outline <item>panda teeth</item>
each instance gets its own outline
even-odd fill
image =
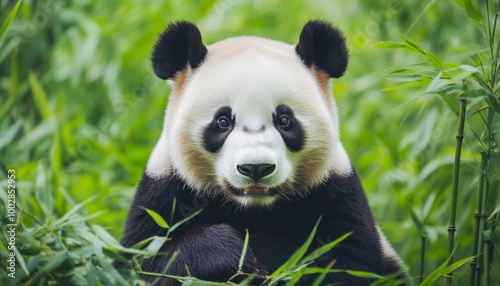
[[[247,186],[249,187],[245,187],[244,189],[247,194],[265,194],[269,191],[269,187],[263,186]]]

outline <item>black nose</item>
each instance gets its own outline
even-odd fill
[[[250,177],[256,181],[267,175],[271,174],[275,169],[275,165],[273,164],[243,164],[237,166],[237,170],[242,174],[246,176]]]

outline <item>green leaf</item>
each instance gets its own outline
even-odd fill
[[[22,125],[22,123],[19,119],[18,121],[14,122],[8,129],[4,130],[4,132],[0,134],[0,150],[4,147],[11,143],[15,137],[15,136],[19,130]]]
[[[56,269],[65,263],[70,263],[69,259],[69,255],[66,251],[62,251],[57,253],[52,257],[50,259],[38,272],[26,285],[38,285],[38,282],[48,275],[53,273]]]
[[[344,240],[350,235],[353,233],[349,232],[340,237],[335,240],[324,245],[316,249],[311,253],[300,261],[300,264],[305,264],[314,260],[320,257],[325,254],[338,244]]]
[[[108,277],[112,277],[114,281],[113,281],[112,285],[121,285],[126,286],[130,285],[127,282],[109,262],[102,257],[96,256],[97,259],[104,272],[108,274]]]
[[[156,255],[161,248],[165,243],[167,241],[167,237],[165,236],[154,236],[154,238],[152,240],[145,249],[148,254],[147,256],[149,256]]]
[[[417,43],[412,40],[401,34],[399,34],[399,37],[403,40],[409,45],[414,48],[414,50],[419,52],[420,53],[424,55],[427,55],[427,52],[422,48]]]
[[[390,41],[384,41],[376,43],[372,46],[373,48],[390,49],[404,49],[409,50],[414,52],[418,52],[418,50],[411,46],[403,43]]]
[[[391,74],[393,75],[389,75],[385,76],[385,78],[397,82],[412,82],[420,80],[422,77],[422,75],[418,74]]]
[[[177,228],[197,215],[203,211],[203,209],[200,209],[182,220],[178,222],[171,227],[170,226],[169,232],[172,232]]]
[[[442,74],[441,70],[433,79],[432,81],[426,90],[426,93],[438,92],[446,83],[448,81],[441,79]]]
[[[392,87],[390,87],[382,89],[382,91],[393,91],[403,89],[411,88],[416,87],[420,87],[427,86],[428,84],[429,79],[423,79],[425,80],[406,83]]]
[[[77,212],[85,205],[94,200],[97,198],[97,195],[96,195],[76,205],[69,211],[63,216],[55,221],[53,225],[57,225],[67,221],[67,220]]]
[[[154,211],[153,210],[142,207],[151,217],[156,223],[156,224],[162,228],[169,228],[169,226],[167,222],[163,219],[161,215]]]
[[[478,22],[478,23],[482,23],[483,22],[483,18],[480,10],[475,0],[454,0],[454,2],[464,9],[468,17]]]
[[[449,108],[458,116],[459,114],[459,107],[458,102],[455,96],[453,96],[447,93],[439,93],[438,95]]]
[[[47,95],[37,77],[34,73],[30,72],[29,75],[29,79],[32,91],[33,98],[36,106],[43,118],[45,119],[49,118],[51,113],[50,108],[48,101]]]
[[[487,97],[485,97],[485,101],[491,106],[492,106],[495,111],[500,114],[500,107],[499,100],[490,92],[488,92],[487,95]]]
[[[500,203],[491,214],[488,218],[488,220],[492,218],[496,213],[500,211]]]
[[[448,259],[429,275],[420,285],[421,286],[427,286],[434,285],[435,280],[436,281],[442,276],[450,273],[461,266],[470,261],[474,258],[470,257],[462,259],[454,263],[448,267],[446,267],[450,259],[450,256]]]
[[[183,281],[182,286],[212,286],[210,285],[217,286],[226,286],[229,284],[218,282],[213,282],[200,280],[196,278],[192,277],[188,277]]]
[[[433,62],[435,66],[441,70],[443,70],[444,66],[441,60],[435,55],[431,53],[426,53],[425,55]]]
[[[422,214],[424,222],[425,222],[425,219],[431,214],[431,210],[433,206],[436,199],[436,193],[431,193],[428,197],[422,209]]]
[[[297,264],[302,258],[308,249],[315,235],[317,228],[318,227],[321,220],[321,216],[317,221],[314,227],[306,241],[299,247],[289,259],[276,270],[272,273],[271,277],[276,277],[284,272],[288,270],[289,271],[290,270],[297,265]]]
[[[347,273],[353,276],[367,278],[371,278],[380,279],[384,277],[377,274],[369,272],[354,270],[346,270],[346,274]]]
[[[48,186],[46,173],[43,164],[39,161],[37,168],[37,173],[35,181],[35,196],[40,207],[45,215],[46,221],[50,220],[54,216],[53,209],[53,196],[50,187]]]
[[[118,260],[119,261],[127,264],[131,262],[120,254],[117,250],[111,248],[103,247],[102,249],[104,254],[114,260]]]
[[[405,41],[409,46],[413,47],[413,51],[414,51],[426,56],[438,69],[443,70],[444,66],[441,60],[435,55],[431,53],[426,52],[423,48],[414,41],[407,37],[403,35],[399,34],[399,37]]]
[[[249,237],[249,233],[247,228],[246,231],[245,236],[244,243],[238,266],[238,269],[241,270],[243,266],[245,259],[246,254],[248,249]]]
[[[95,285],[97,284],[97,280],[96,279],[98,270],[97,269],[92,263],[87,263],[86,268],[87,271],[86,276],[86,285]]]
[[[424,233],[425,232],[424,227],[424,225],[422,221],[416,213],[413,208],[413,207],[408,204],[407,207],[410,213],[410,215],[412,219],[420,233]]]
[[[11,10],[8,15],[6,19],[2,25],[0,29],[0,42],[11,24],[17,13],[19,7],[22,1],[23,0],[18,0],[17,2]]]
[[[102,239],[102,241],[106,242],[108,244],[113,246],[120,245],[117,240],[106,231],[102,226],[98,225],[92,225],[92,227],[97,236]]]
[[[322,283],[328,273],[327,271],[331,269],[335,263],[335,260],[329,263],[325,269],[326,271],[317,277],[313,282],[312,286],[318,286],[322,285]]]

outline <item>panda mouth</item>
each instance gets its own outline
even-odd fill
[[[250,194],[254,194],[261,195],[266,194],[269,192],[270,188],[266,186],[248,186],[243,188],[245,193]]]
[[[276,189],[268,187],[268,186],[257,185],[253,185],[251,186],[247,186],[242,188],[238,188],[232,187],[229,189],[233,192],[232,193],[238,196],[257,197],[270,197],[275,195],[276,191]]]

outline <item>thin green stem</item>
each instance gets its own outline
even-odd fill
[[[484,249],[485,241],[484,232],[486,224],[486,220],[487,216],[486,212],[486,208],[488,193],[488,177],[487,179],[488,164],[486,164],[484,171],[483,180],[484,180],[483,185],[484,187],[482,201],[482,207],[480,217],[480,228],[479,247],[478,264],[477,266],[478,270],[476,274],[476,278],[475,285],[477,286],[481,286],[482,273],[487,277],[488,273],[484,267],[485,266]],[[485,285],[489,285],[484,283],[483,283]],[[485,159],[488,160],[488,157]]]
[[[499,66],[499,62],[500,42],[500,40],[498,44],[496,53],[494,53],[495,46],[496,32],[497,21],[499,16],[498,11],[499,13],[500,1],[499,1],[495,4],[494,11],[495,15],[492,28],[490,28],[490,30],[492,29],[492,31],[489,44],[490,45],[492,62],[491,80],[492,80],[491,84],[493,88],[493,92],[495,92],[495,90],[497,79],[497,70]]]
[[[472,255],[473,257],[470,263],[471,269],[471,275],[470,286],[474,286],[475,277],[477,269],[477,260],[478,250],[479,236],[479,232],[480,216],[481,218],[480,212],[482,208],[482,200],[484,185],[484,174],[483,170],[485,169],[487,158],[486,152],[481,152],[481,161],[480,168],[481,172],[480,173],[479,186],[477,194],[477,198],[475,214],[475,225],[474,234],[473,251]]]
[[[420,266],[420,284],[422,283],[424,279],[424,275],[425,271],[424,272],[425,261],[425,257],[426,239],[426,235],[427,234],[423,233],[421,235],[421,255]]]
[[[450,214],[448,230],[448,258],[449,256],[448,266],[452,265],[453,263],[454,236],[456,229],[455,225],[456,219],[457,198],[458,194],[458,187],[460,166],[460,162],[464,130],[465,117],[467,101],[466,99],[461,99],[461,108],[459,116],[459,123],[458,132],[456,136],[457,143],[456,141],[455,157],[453,174],[452,187],[452,197],[450,209]],[[453,274],[451,271],[446,278],[446,285],[451,286],[453,283]]]
[[[487,154],[484,150],[481,153],[480,175],[478,193],[477,200],[477,204],[475,214],[475,223],[474,237],[473,248],[473,258],[470,263],[471,267],[471,277],[470,284],[471,286],[475,285],[476,279],[481,275],[481,271],[480,262],[478,264],[478,255],[479,241],[482,235],[480,232],[481,214],[483,198],[484,185],[486,164],[487,160]]]

